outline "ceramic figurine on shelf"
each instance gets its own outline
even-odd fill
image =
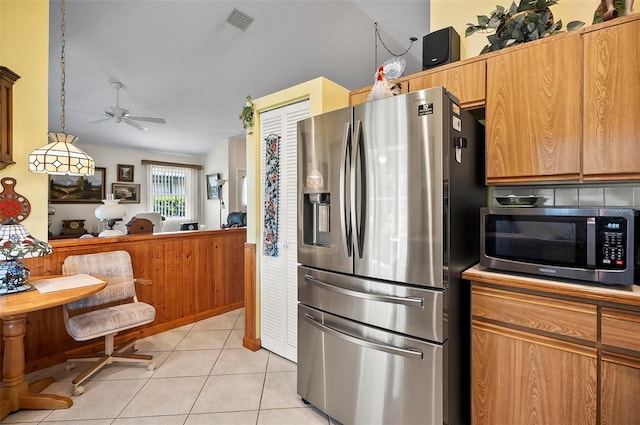
[[[632,14],[634,0],[601,0],[599,5],[595,12],[593,23],[597,23],[613,19],[623,14],[626,16]]]
[[[393,96],[393,93],[390,89],[390,85],[385,76],[384,67],[380,66],[376,74],[376,81],[373,86],[367,98],[367,102],[368,101],[376,100]]]

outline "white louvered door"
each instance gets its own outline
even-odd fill
[[[265,199],[265,138],[271,134],[280,135],[279,155],[280,161],[278,223],[278,257],[265,256],[262,246],[264,226],[261,233],[260,248],[261,340],[263,347],[292,361],[297,361],[297,122],[309,116],[309,101],[300,102],[262,113],[260,117],[261,163],[261,219],[264,219]]]

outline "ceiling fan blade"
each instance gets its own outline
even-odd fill
[[[87,122],[91,124],[98,123],[106,121],[110,120],[114,117],[109,116],[104,118],[92,121]]]
[[[105,113],[90,112],[86,111],[82,111],[70,109],[67,109],[67,112],[76,113],[87,114],[94,115],[98,115],[103,116],[104,114]]]
[[[144,130],[142,131],[148,130],[148,128],[134,121],[127,117],[123,117],[122,119],[121,117],[121,121],[126,123],[140,130]]]
[[[165,119],[161,118],[143,117],[139,117],[129,116],[126,118],[133,120],[149,122],[164,124],[166,123]]]

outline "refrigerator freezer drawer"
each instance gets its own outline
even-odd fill
[[[347,318],[392,331],[435,342],[443,342],[448,338],[446,314],[444,314],[447,303],[448,290],[432,290],[361,278],[299,266],[298,271],[298,298],[301,303]]]
[[[370,327],[316,310],[300,304],[298,308],[298,376],[297,389],[300,396],[343,424],[440,424],[444,422],[443,412],[444,394],[446,394],[446,344],[433,344]]]

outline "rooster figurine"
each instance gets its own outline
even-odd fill
[[[393,96],[389,83],[385,77],[384,68],[380,66],[376,74],[376,81],[373,86],[367,98],[367,101],[377,100]]]

